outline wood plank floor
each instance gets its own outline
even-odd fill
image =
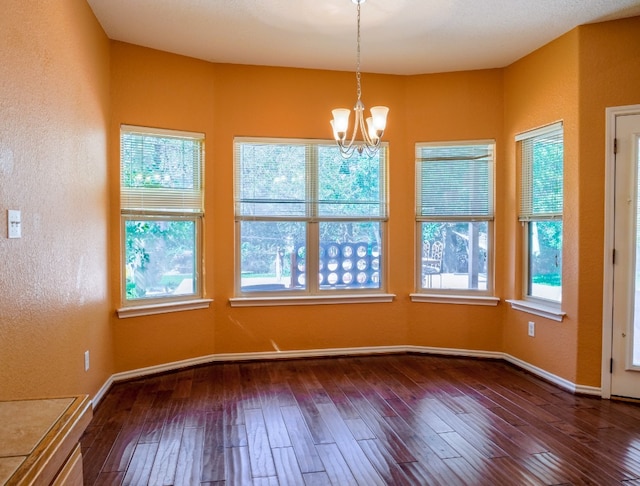
[[[393,355],[211,364],[114,385],[100,403],[82,440],[85,485],[373,485],[508,485],[609,484],[640,485],[640,405],[569,394],[504,362],[407,354]]]

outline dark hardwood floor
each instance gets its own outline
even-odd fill
[[[441,485],[640,484],[640,405],[569,394],[504,362],[408,354],[375,356],[212,364],[114,385],[99,405],[82,441],[85,485],[341,485]]]

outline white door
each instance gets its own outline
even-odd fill
[[[615,199],[614,203],[615,219],[614,241],[615,261],[613,268],[613,298],[611,395],[623,397],[640,398],[640,185],[640,113],[616,115],[615,126],[616,151],[615,160]]]

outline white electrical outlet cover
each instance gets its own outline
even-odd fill
[[[21,214],[20,210],[7,210],[8,238],[21,238]]]

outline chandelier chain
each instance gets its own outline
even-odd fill
[[[366,0],[351,0],[357,5],[357,63],[356,68],[357,100],[353,110],[355,118],[352,135],[348,138],[350,110],[343,108],[332,109],[333,118],[331,124],[336,142],[343,158],[349,158],[355,153],[364,154],[369,157],[373,157],[377,154],[381,144],[381,140],[386,124],[387,115],[389,108],[385,106],[375,106],[370,109],[371,115],[367,118],[364,114],[365,106],[361,99],[361,5]],[[357,133],[361,134],[362,140],[357,140]]]
[[[357,2],[357,59],[356,70],[357,92],[357,99],[361,101],[361,84],[360,61],[361,57],[360,50],[360,21],[361,3],[363,3],[359,0]]]

